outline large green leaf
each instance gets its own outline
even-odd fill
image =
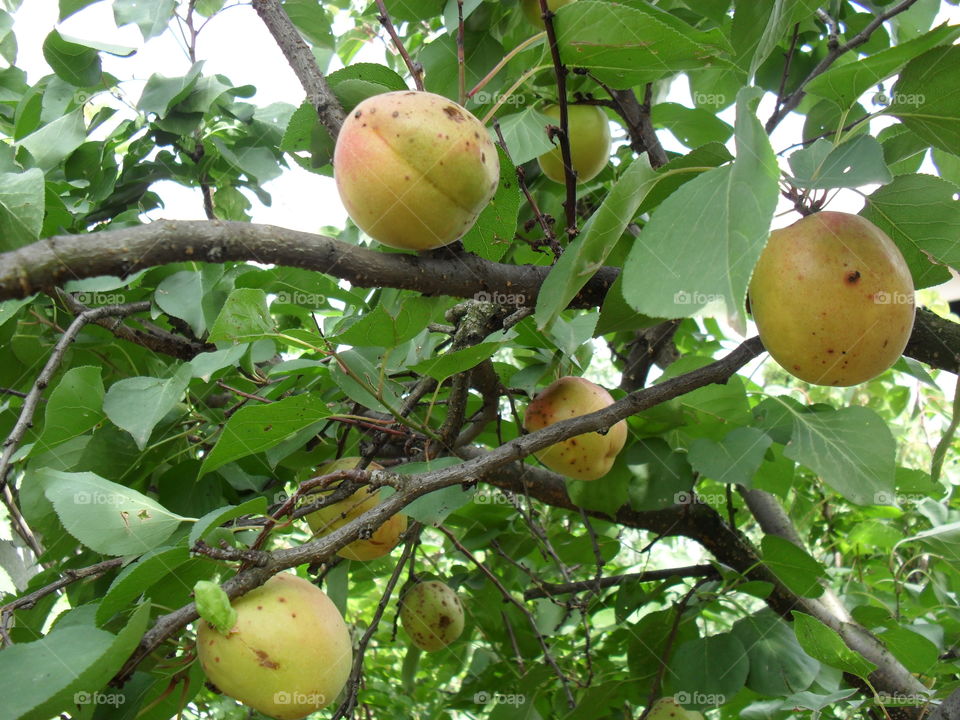
[[[761,545],[764,564],[793,592],[802,597],[819,597],[823,592],[823,588],[818,581],[826,575],[824,569],[804,550],[787,540],[775,535],[764,535]]]
[[[758,612],[740,619],[734,624],[731,633],[738,638],[746,650],[749,661],[749,673],[746,683],[747,687],[761,695],[772,697],[789,695],[808,689],[820,671],[820,663],[811,657],[801,648],[791,627],[771,610],[767,608]]]
[[[45,452],[70,439],[87,432],[98,425],[103,419],[102,407],[104,391],[100,367],[85,366],[71,368],[60,379],[51,393],[44,409],[44,419],[42,432],[31,450],[31,455]]]
[[[656,80],[680,71],[724,63],[727,49],[722,34],[702,32],[645,3],[631,7],[624,3],[609,3],[581,0],[564,8],[557,16],[555,24],[561,59],[568,65],[587,68],[599,79],[615,87],[624,88]]]
[[[99,84],[101,77],[101,60],[97,51],[87,45],[69,41],[62,36],[56,29],[49,33],[44,42],[43,49],[44,58],[57,75],[72,86],[87,87]]]
[[[136,23],[145,41],[162,34],[166,30],[176,8],[176,0],[151,0],[147,3],[140,0],[113,0],[113,12],[117,26]]]
[[[140,450],[144,450],[156,425],[180,402],[191,378],[191,367],[183,364],[171,378],[145,377],[135,377],[119,380],[111,386],[103,400],[103,410],[114,424],[130,433]]]
[[[157,502],[135,490],[104,479],[92,473],[68,473],[44,468],[36,474],[35,481],[41,484],[45,494],[52,504],[65,529],[79,541],[96,552],[116,556],[141,554],[159,546],[167,540],[184,518],[169,511]]]
[[[88,624],[69,625],[54,630],[45,637],[33,642],[16,644],[0,652],[0,695],[3,699],[5,716],[22,720],[46,720],[63,712],[75,712],[78,704],[82,706],[95,702],[94,692],[105,697],[101,704],[108,704],[110,697],[118,697],[106,685],[128,658],[144,633],[149,617],[149,605],[143,605],[134,612],[124,628],[116,635]]]
[[[793,611],[795,634],[803,650],[810,656],[820,661],[866,680],[877,666],[865,659],[845,645],[839,635],[816,618],[801,612]]]
[[[29,152],[38,168],[44,171],[48,171],[54,168],[85,142],[87,134],[82,108],[60,117],[23,138],[18,144]]]
[[[960,153],[960,95],[957,91],[956,69],[960,64],[960,46],[952,45],[933,49],[914,59],[903,69],[893,89],[893,101],[888,112],[897,117],[912,130],[934,146],[955,154]]]
[[[631,250],[624,267],[623,296],[637,312],[653,317],[684,317],[693,315],[706,306],[724,304],[730,317],[743,318],[747,286],[755,264],[768,237],[771,219],[777,203],[779,170],[767,137],[753,111],[761,91],[749,87],[738,95],[736,129],[737,158],[732,165],[708,171],[679,188],[656,209]]]
[[[857,187],[873,183],[889,183],[893,178],[884,160],[883,148],[873,136],[862,135],[836,146],[828,140],[820,139],[811,145],[792,154],[788,160],[794,175],[790,182],[799,188],[824,189]]]
[[[45,203],[44,173],[36,167],[19,173],[0,173],[0,250],[6,251],[15,249],[33,242],[38,238],[43,222]]]
[[[695,639],[678,646],[670,659],[665,685],[679,702],[692,708],[703,708],[723,704],[738,694],[744,686],[748,676],[749,664],[745,648],[737,637],[729,633]]]
[[[935,175],[899,175],[889,184],[880,188],[866,198],[866,204],[860,214],[883,230],[896,244],[906,259],[916,287],[921,288],[939,284],[949,278],[949,269],[930,260],[960,268],[960,202],[956,201],[957,186]]]
[[[819,474],[824,482],[851,502],[862,505],[880,504],[893,495],[896,448],[896,443],[887,424],[873,411],[867,408],[855,406],[834,411],[825,409],[815,412],[796,412],[788,405],[783,405],[794,414],[794,425],[792,437],[784,452],[787,456]]]
[[[631,164],[606,196],[602,204],[588,222],[584,232],[568,246],[545,280],[537,297],[536,318],[538,328],[542,330],[552,324],[569,303],[596,272],[602,267],[607,256],[617,243],[649,190],[662,176],[655,172],[644,154]]]
[[[330,413],[322,399],[312,394],[300,394],[267,404],[250,405],[239,410],[231,416],[225,425],[214,447],[204,459],[199,475],[201,476],[237,459],[262,452],[283,442],[328,417]]]
[[[742,427],[731,430],[719,443],[707,438],[695,438],[691,443],[688,454],[691,466],[700,474],[722,483],[741,484],[749,487],[753,476],[759,468],[772,441],[770,437],[757,428],[749,427]]]

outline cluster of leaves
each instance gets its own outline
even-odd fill
[[[550,147],[540,103],[557,101],[554,67],[543,41],[514,53],[534,33],[514,3],[464,1],[465,89],[475,88],[505,56],[505,66],[465,102],[479,117],[492,112],[505,141],[499,193],[462,245],[487,261],[552,267],[532,315],[467,344],[450,341],[466,312],[457,299],[388,288],[365,292],[316,271],[241,263],[174,263],[126,277],[74,280],[64,290],[1,304],[0,430],[9,435],[34,384],[81,303],[88,306],[148,302],[150,310],[123,321],[137,337],[170,338],[168,355],[116,335],[110,323],[85,325],[64,353],[8,475],[10,500],[44,550],[36,559],[18,541],[0,543],[0,562],[12,581],[10,602],[101,562],[104,570],[1,618],[13,644],[0,651],[0,693],[11,716],[101,718],[240,717],[236,704],[205,688],[188,629],[143,662],[121,688],[108,685],[155,618],[189,602],[195,582],[224,580],[234,566],[191,551],[199,541],[243,549],[255,540],[261,519],[327,459],[369,447],[384,419],[403,418],[382,448],[385,457],[416,460],[450,417],[458,377],[488,367],[511,394],[494,423],[485,421],[483,392],[467,393],[463,418],[479,424],[471,442],[492,449],[522,434],[511,405],[559,375],[624,371],[637,331],[680,317],[674,340],[681,357],[661,375],[669,379],[707,364],[730,346],[728,333],[709,313],[743,323],[747,281],[769,229],[782,181],[801,195],[876,184],[861,211],[901,247],[919,289],[940,283],[958,263],[960,156],[957,27],[930,28],[939,3],[920,0],[809,79],[834,49],[855,38],[888,4],[813,1],[578,1],[560,10],[553,24],[571,98],[600,103],[627,135],[636,130],[607,90],[632,91],[655,128],[686,147],[656,169],[631,135],[602,174],[578,191],[580,234],[555,262],[516,183],[519,166],[540,211],[562,224],[564,189],[539,176],[533,160]],[[773,588],[720,556],[707,579],[673,578],[504,604],[501,590],[433,525],[441,524],[516,597],[545,584],[682,564],[701,555],[692,542],[658,537],[610,519],[615,512],[684,514],[684,504],[704,503],[750,534],[766,566],[799,598],[817,598],[828,584],[903,666],[943,697],[958,685],[957,512],[951,504],[953,467],[931,473],[929,443],[913,429],[922,422],[939,434],[949,413],[925,368],[905,358],[892,372],[854,391],[804,391],[776,372],[704,387],[630,418],[630,441],[609,476],[595,483],[566,483],[579,514],[481,484],[427,495],[406,510],[426,526],[414,563],[460,590],[469,620],[463,639],[445,652],[419,658],[383,623],[366,654],[361,702],[373,717],[609,718],[632,716],[656,694],[672,694],[718,718],[790,718],[803,709],[846,718],[863,710],[845,673],[865,679],[874,668],[816,619],[797,613],[791,626],[765,605]],[[136,51],[50,32],[43,54],[54,73],[30,85],[17,63],[11,14],[1,13],[0,53],[11,66],[0,72],[0,250],[15,250],[41,238],[134,226],[161,202],[151,185],[165,179],[196,189],[209,218],[250,220],[251,196],[270,202],[262,186],[293,163],[328,176],[334,140],[309,103],[256,107],[253,88],[204,71],[199,60],[182,77],[151,76],[136,99],[100,66],[103,52],[123,57]],[[325,69],[335,57],[345,65],[326,80],[346,111],[368,96],[408,86],[402,59],[388,53],[385,66],[351,61],[379,27],[376,4],[288,0],[282,5]],[[459,97],[457,1],[386,0],[385,6],[432,92]],[[325,562],[324,587],[358,631],[369,622],[393,564],[390,557],[369,563]],[[223,0],[112,0],[117,23],[136,23],[147,41],[188,18],[229,23]],[[756,110],[763,92],[778,96],[778,108],[800,91],[801,143],[782,170]],[[736,488],[768,491],[787,507],[807,548],[759,532]],[[569,303],[603,264],[624,269],[600,308],[571,311]],[[296,522],[271,533],[272,549],[307,542],[309,531]],[[664,101],[669,85],[681,74],[690,82],[690,104]],[[406,416],[401,409],[426,377],[438,382]],[[407,475],[458,461],[443,458],[401,466]],[[61,20],[92,0],[60,0]],[[334,19],[349,14],[354,29],[334,35]],[[338,239],[358,245],[356,228],[345,228]],[[925,157],[935,162],[939,176],[919,172]],[[873,134],[877,115],[898,121]],[[612,352],[609,364],[597,355],[603,341]]]

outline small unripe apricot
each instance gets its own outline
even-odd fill
[[[333,162],[337,186],[344,205],[352,220],[371,237],[388,246],[403,249],[425,250],[446,245],[462,237],[474,224],[478,216],[495,194],[499,180],[499,160],[496,149],[482,123],[466,109],[442,96],[426,92],[398,91],[373,96],[360,103],[346,119],[337,139]]]
[[[306,515],[306,519],[312,531],[321,536],[328,534],[341,527],[376,506],[379,501],[378,491],[369,492],[367,488],[361,488],[343,500]],[[407,527],[407,518],[405,514],[397,513],[389,518],[373,532],[369,539],[363,538],[356,540],[340,549],[337,554],[346,559],[361,561],[372,560],[386,555],[396,546]],[[336,460],[317,469],[315,474],[322,475],[355,468],[361,459],[356,457],[348,457]],[[369,469],[384,469],[376,463],[370,463]]]
[[[206,676],[223,693],[277,720],[297,720],[333,702],[344,687],[352,666],[352,645],[348,629],[335,605],[321,590],[308,581],[288,573],[281,573],[231,603],[237,614],[236,623],[226,636],[204,620],[199,620],[197,631],[197,654]]]
[[[661,698],[655,702],[647,716],[648,720],[703,720],[703,716],[700,712],[686,710],[681,705],[671,698]]]
[[[576,171],[578,184],[587,182],[597,176],[604,168],[609,160],[611,149],[611,137],[608,118],[599,107],[587,105],[568,105],[568,125],[572,167]],[[565,183],[564,165],[559,140],[555,140],[555,148],[539,157],[539,165],[546,176],[558,183]],[[560,106],[553,105],[545,108],[543,112],[556,120],[555,125],[560,126]]]
[[[787,372],[810,383],[833,386],[848,386],[866,382],[887,370],[900,357],[910,337],[914,320],[914,290],[910,270],[898,248],[884,232],[863,217],[846,213],[823,211],[808,216],[786,228],[773,231],[760,257],[750,284],[750,306],[760,337],[769,353]]]
[[[625,444],[627,435],[627,424],[621,420],[615,424],[604,434],[592,432],[576,436],[550,446],[534,454],[548,468],[568,477],[579,480],[595,480],[607,474]],[[557,422],[597,411],[611,405],[614,401],[611,395],[603,388],[584,378],[568,376],[560,378],[535,397],[527,407],[524,418],[524,428],[531,432],[542,429]]]
[[[457,639],[462,633],[464,626],[464,613],[459,597],[450,587],[439,581],[420,582],[411,588],[402,596],[400,614],[401,623],[415,645],[423,651],[436,651],[442,649]]]

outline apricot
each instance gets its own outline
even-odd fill
[[[607,474],[625,444],[627,436],[627,425],[622,419],[604,433],[592,432],[576,436],[550,446],[534,454],[548,468],[573,479],[582,480],[595,480]],[[615,401],[605,389],[586,379],[579,377],[566,376],[560,378],[535,397],[527,407],[524,418],[524,428],[531,433],[560,421],[597,411],[610,405]]]
[[[586,105],[568,105],[568,124],[572,165],[577,175],[578,184],[585,183],[597,176],[605,167],[609,159],[611,151],[611,136],[608,118],[599,107]],[[555,141],[555,147],[538,159],[542,171],[549,178],[559,183],[565,183],[564,165],[559,141]],[[543,112],[555,119],[554,125],[560,126],[560,106],[552,105],[545,108]]]
[[[199,621],[197,632],[197,654],[206,676],[223,693],[271,717],[281,720],[297,720],[334,701],[345,685],[352,666],[352,646],[349,631],[340,613],[325,593],[308,581],[288,573],[272,576],[265,584],[231,602],[237,613],[236,623],[226,636],[205,621]]]
[[[542,11],[539,0],[521,0],[522,8],[524,13],[529,21],[541,30],[545,27],[542,15]],[[560,8],[573,2],[576,0],[548,0],[548,6],[551,11],[555,12]]]
[[[751,312],[767,351],[787,372],[809,383],[832,386],[848,386],[866,382],[887,370],[900,357],[910,337],[915,315],[913,282],[906,261],[897,247],[883,231],[861,216],[839,212],[822,211],[808,216],[788,227],[772,232],[756,266],[749,288]]]
[[[442,96],[426,92],[398,91],[373,96],[360,103],[347,118],[337,138],[333,160],[335,179],[343,204],[354,223],[370,236],[385,245],[402,249],[425,250],[447,245],[463,236],[495,194],[499,180],[499,160],[496,149],[482,123],[466,109]]]
[[[400,619],[402,624],[415,646],[425,651],[437,651],[447,646],[461,636],[464,626],[464,613],[459,597],[450,587],[438,580],[418,583],[406,591],[401,600]]]
[[[672,698],[661,698],[656,701],[647,716],[647,720],[703,720],[703,715],[695,711],[688,711],[684,708]]]
[[[376,506],[379,502],[378,491],[371,492],[366,488],[362,488],[343,500],[306,515],[306,519],[312,531],[321,536],[332,532]],[[340,549],[337,554],[346,559],[361,561],[372,560],[386,555],[396,546],[407,527],[407,517],[401,512],[390,517],[374,531],[370,538],[363,538],[356,540]],[[320,475],[355,468],[361,459],[356,457],[348,457],[336,460],[317,469],[315,474]],[[384,469],[379,464],[371,463],[369,469]]]

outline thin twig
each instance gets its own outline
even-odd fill
[[[393,41],[394,45],[407,67],[414,81],[416,87],[418,91],[424,91],[423,76],[423,70],[421,66],[413,61],[400,38],[393,24],[384,2],[384,0],[376,0],[377,5],[379,12],[378,19],[381,24],[387,31]]]
[[[555,595],[585,592],[597,593],[601,589],[612,587],[627,583],[640,583],[664,580],[674,577],[720,577],[714,566],[708,565],[695,565],[682,567],[662,569],[604,577],[596,579],[559,584],[544,583],[542,588],[532,588],[524,592],[524,599],[528,600],[548,597]]]

